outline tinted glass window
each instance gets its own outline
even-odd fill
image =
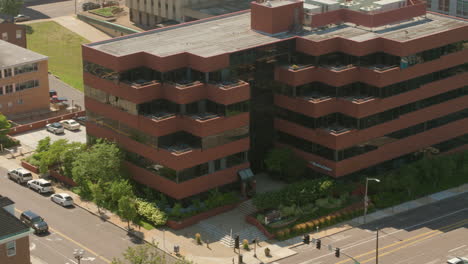
[[[65,200],[70,201],[73,199],[70,197],[65,197]]]
[[[32,177],[32,174],[30,173],[27,173],[23,174],[23,177]]]
[[[49,183],[43,183],[39,185],[42,187],[48,187],[52,185]]]
[[[40,217],[38,216],[32,219],[33,224],[34,223],[42,222],[44,220]]]

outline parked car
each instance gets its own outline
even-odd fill
[[[468,264],[468,258],[460,257],[456,257],[454,258],[453,258],[447,261],[448,264]]]
[[[36,191],[40,193],[46,193],[53,192],[53,190],[52,186],[50,182],[44,179],[34,179],[36,180],[31,180],[27,182],[27,187]]]
[[[87,120],[87,116],[79,116],[81,117],[77,117],[73,118],[73,119],[82,125],[85,125],[85,123]]]
[[[50,97],[57,96],[57,92],[54,90],[49,90],[49,95]]]
[[[30,17],[22,14],[18,14],[18,15],[14,17],[14,22],[18,22],[27,21],[31,19]]]
[[[76,130],[80,130],[80,124],[74,120],[70,119],[68,120],[63,120],[59,122],[63,125],[64,129],[65,128],[72,131]]]
[[[83,11],[86,11],[100,8],[101,6],[99,4],[91,2],[85,2],[87,3],[83,3],[82,6]]]
[[[47,124],[46,127],[47,131],[49,131],[55,134],[65,133],[64,132],[64,128],[60,123],[56,122],[56,123]]]
[[[30,180],[32,180],[32,176],[31,172],[23,168],[17,168],[19,169],[15,169],[8,171],[7,175],[9,179],[16,181],[18,183],[22,184]]]
[[[56,95],[54,95],[50,97],[50,103],[55,103],[53,104],[59,103],[66,102],[69,100],[65,97],[59,97]]]
[[[65,193],[60,193],[56,194],[53,194],[51,197],[51,201],[52,201],[65,207],[68,206],[72,206],[73,204],[73,200],[71,196]]]
[[[24,223],[30,227],[34,229],[34,233],[36,234],[41,233],[47,233],[48,231],[48,226],[46,222],[45,222],[43,218],[31,211],[24,211],[20,216],[20,220]]]

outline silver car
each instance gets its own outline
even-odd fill
[[[49,193],[54,191],[50,182],[44,179],[35,179],[27,182],[27,187],[36,191],[42,194],[43,193]]]
[[[53,194],[51,197],[51,201],[52,201],[65,207],[68,206],[72,206],[73,204],[73,200],[71,196],[65,193],[56,193],[58,194]]]
[[[56,123],[47,124],[46,127],[47,131],[49,131],[55,134],[59,134],[64,133],[64,128],[60,123],[56,122]]]

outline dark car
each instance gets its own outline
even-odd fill
[[[83,11],[86,11],[100,8],[100,5],[96,3],[90,2],[85,2],[87,3],[83,3],[82,7]]]
[[[49,90],[49,95],[50,97],[57,96],[57,92],[54,90]]]
[[[26,211],[21,214],[20,219],[21,221],[30,227],[34,229],[34,233],[36,234],[43,233],[47,233],[48,231],[48,226],[46,222],[45,222],[43,218],[31,211]]]
[[[87,116],[79,116],[81,117],[77,117],[73,118],[74,120],[82,125],[86,125],[85,124],[87,120]]]

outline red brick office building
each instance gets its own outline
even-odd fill
[[[184,198],[248,178],[243,170],[250,167],[260,168],[265,154],[273,145],[288,146],[307,161],[312,172],[340,177],[365,170],[393,167],[412,159],[414,153],[431,146],[439,152],[453,151],[468,147],[468,52],[467,48],[468,22],[426,12],[425,5],[417,1],[376,1],[372,5],[347,7],[354,2],[329,0],[299,1],[275,0],[264,2],[253,2],[251,10],[89,44],[83,47],[85,98],[89,119],[87,133],[90,138],[106,138],[114,140],[127,151],[127,165],[135,180],[161,191],[176,199]]]

